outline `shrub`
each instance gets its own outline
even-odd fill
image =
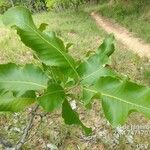
[[[129,114],[136,111],[142,113],[149,118],[150,116],[150,88],[139,85],[133,82],[128,78],[120,75],[111,69],[111,62],[110,58],[114,51],[114,37],[112,34],[107,37],[95,52],[88,52],[84,60],[77,61],[67,52],[71,44],[64,45],[63,41],[54,34],[56,33],[45,31],[46,24],[41,24],[39,28],[36,27],[32,19],[32,17],[28,9],[21,7],[15,7],[6,12],[3,17],[3,21],[5,25],[9,25],[16,29],[19,36],[24,44],[32,49],[34,57],[39,62],[38,66],[34,64],[27,64],[24,66],[17,65],[12,63],[0,65],[0,111],[9,111],[13,112],[22,110],[26,107],[34,103],[36,103],[46,111],[51,112],[59,108],[62,108],[62,116],[66,124],[72,125],[73,124],[80,125],[87,135],[91,133],[91,128],[87,128],[81,121],[76,111],[71,108],[70,100],[75,99],[87,107],[91,104],[94,98],[101,102],[106,117],[113,127],[115,127],[124,124]],[[73,92],[77,87],[81,93]]]

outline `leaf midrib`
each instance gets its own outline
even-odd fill
[[[82,78],[82,80],[84,80],[92,76],[96,73],[100,71],[102,68],[100,66],[100,68],[88,75]]]
[[[104,96],[109,97],[115,99],[116,99],[122,102],[133,106],[143,108],[141,109],[146,109],[150,111],[150,108],[145,107],[140,105],[138,105],[134,103],[129,102],[125,100],[111,95],[104,93],[100,92],[101,95]],[[95,90],[92,90],[87,88],[83,88],[94,93],[99,93]]]
[[[104,67],[103,66],[99,66],[99,68],[95,71],[83,77],[82,77],[81,81],[86,79],[92,76],[96,73],[103,69]],[[85,61],[88,65],[92,66],[86,59]]]
[[[50,92],[49,92],[43,95],[44,96],[46,96],[51,95],[56,93],[61,92],[61,93],[65,91],[63,90],[56,90],[58,91]]]
[[[79,76],[77,72],[70,62],[65,56],[59,49],[56,48],[58,47],[56,47],[48,41],[43,38],[39,33],[27,24],[24,24],[28,27],[40,37],[40,38],[53,47],[63,56],[70,66],[76,74],[79,78]]]
[[[25,97],[8,97],[8,98],[6,98],[4,97],[3,99],[6,99],[9,100],[9,101],[4,102],[4,101],[2,103],[0,103],[0,105],[4,105],[4,104],[7,104],[9,102],[9,103],[12,102],[13,103],[17,101],[20,101],[21,102],[22,100],[35,100],[36,98],[28,98],[28,97],[25,98]],[[9,106],[10,104],[8,104]],[[11,100],[11,101],[10,100]]]
[[[17,83],[21,84],[34,85],[41,87],[45,89],[46,89],[46,86],[39,84],[38,84],[34,82],[20,81],[15,80],[13,81],[0,81],[0,83]]]

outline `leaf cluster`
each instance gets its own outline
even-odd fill
[[[115,127],[123,124],[130,113],[137,111],[143,113],[146,117],[150,117],[150,88],[139,85],[130,81],[129,79],[122,76],[115,72],[111,67],[111,56],[115,50],[114,45],[114,36],[111,34],[107,37],[95,52],[88,52],[84,60],[76,61],[68,52],[68,50],[71,45],[70,43],[66,45],[63,42],[55,33],[46,31],[47,24],[42,24],[38,28],[34,23],[31,14],[28,9],[21,7],[15,7],[10,9],[4,14],[3,19],[4,24],[15,28],[22,42],[27,46],[33,50],[33,55],[39,62],[39,66],[32,64],[27,64],[24,66],[20,66],[12,63],[0,65],[0,111],[9,111],[13,112],[22,110],[33,103],[37,103],[42,107],[44,111],[51,112],[59,108],[62,108],[62,116],[66,124],[72,125],[73,124],[80,125],[84,130],[86,134],[91,133],[91,128],[86,127],[81,121],[78,114],[72,107],[70,103],[70,99],[75,98],[85,106],[89,106],[95,98],[102,103],[104,113],[109,122]],[[76,87],[80,88],[81,97],[77,93],[73,92]]]

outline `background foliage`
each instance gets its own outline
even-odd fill
[[[46,6],[45,0],[1,0],[0,3],[0,13],[4,13],[7,9],[11,7],[20,5],[23,6],[27,7],[30,11],[35,12],[45,11],[47,9]]]
[[[13,6],[15,6],[19,5],[27,7],[30,11],[35,12],[46,11],[44,10],[51,9],[49,10],[54,9],[58,11],[70,8],[72,8],[76,10],[78,10],[78,9],[81,4],[90,3],[90,4],[93,3],[97,3],[100,1],[98,0],[1,0],[0,3],[0,13],[4,13],[7,9]]]

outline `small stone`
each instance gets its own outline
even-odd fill
[[[120,135],[119,134],[115,134],[114,137],[117,139],[119,139]]]
[[[134,143],[133,142],[133,138],[132,135],[130,135],[126,136],[127,139],[130,144]]]
[[[57,146],[53,144],[47,144],[47,148],[49,148],[51,150],[58,150]]]
[[[13,123],[15,124],[19,121],[17,119],[13,119]]]
[[[4,150],[15,150],[15,148],[7,148]]]
[[[70,104],[73,110],[75,110],[77,108],[76,103],[76,101],[74,100],[70,102]]]
[[[101,137],[107,135],[107,131],[105,130],[101,131],[97,134]]]
[[[117,133],[121,135],[125,134],[125,132],[122,127],[117,127],[116,129]]]
[[[11,130],[16,132],[20,132],[18,133],[22,132],[19,128],[15,127],[14,126]]]

